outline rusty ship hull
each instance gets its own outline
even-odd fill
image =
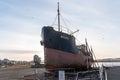
[[[86,69],[91,67],[93,60],[92,56],[89,51],[87,51],[86,45],[82,44],[78,46],[76,45],[75,41],[75,37],[66,33],[60,32],[54,30],[53,27],[48,26],[44,26],[46,27],[43,27],[42,32],[42,39],[43,39],[41,43],[41,44],[45,46],[44,47],[45,63],[45,68],[49,70],[55,69],[66,68],[82,69],[83,69],[87,68]]]
[[[67,52],[57,50],[48,48],[45,48],[45,66],[47,69],[51,69],[52,71],[52,69],[67,68],[72,68],[70,69],[74,68],[72,69],[77,68],[77,69],[82,68],[80,69],[84,68],[84,69],[91,66],[91,65],[90,61],[89,63],[86,62],[88,61],[86,61],[88,57],[85,57],[85,56],[81,54],[82,55],[78,55]]]

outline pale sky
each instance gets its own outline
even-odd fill
[[[33,59],[33,55],[37,54],[39,56],[43,58],[44,57],[43,48],[40,44],[41,36],[41,29],[43,26],[52,25],[56,16],[57,12],[56,13],[57,7],[57,0],[0,0],[0,59],[6,58],[14,60],[26,60],[28,61]],[[81,42],[79,43],[84,43],[84,39],[87,38],[88,42],[93,49],[95,54],[98,59],[105,58],[119,58],[120,56],[120,35],[119,37],[120,31],[120,0],[60,0],[60,7],[62,18],[64,21],[60,24],[63,26],[70,29],[70,30],[74,31],[78,29],[80,30],[79,32],[75,34],[75,37]],[[62,23],[67,23],[65,24]]]

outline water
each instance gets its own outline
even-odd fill
[[[120,66],[120,62],[98,62],[99,66],[101,66],[101,65],[110,67],[113,66]]]

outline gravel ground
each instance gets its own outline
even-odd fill
[[[1,68],[0,73],[0,80],[26,80],[24,78],[26,77],[24,76],[33,75],[35,74],[35,69],[33,68],[24,68],[22,69],[4,69],[2,70]],[[43,74],[45,70],[44,68],[37,68],[37,72],[39,76],[43,76]]]

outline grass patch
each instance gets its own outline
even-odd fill
[[[7,66],[7,69],[11,69],[22,68],[30,68],[32,66],[27,64],[25,65],[17,65]]]

